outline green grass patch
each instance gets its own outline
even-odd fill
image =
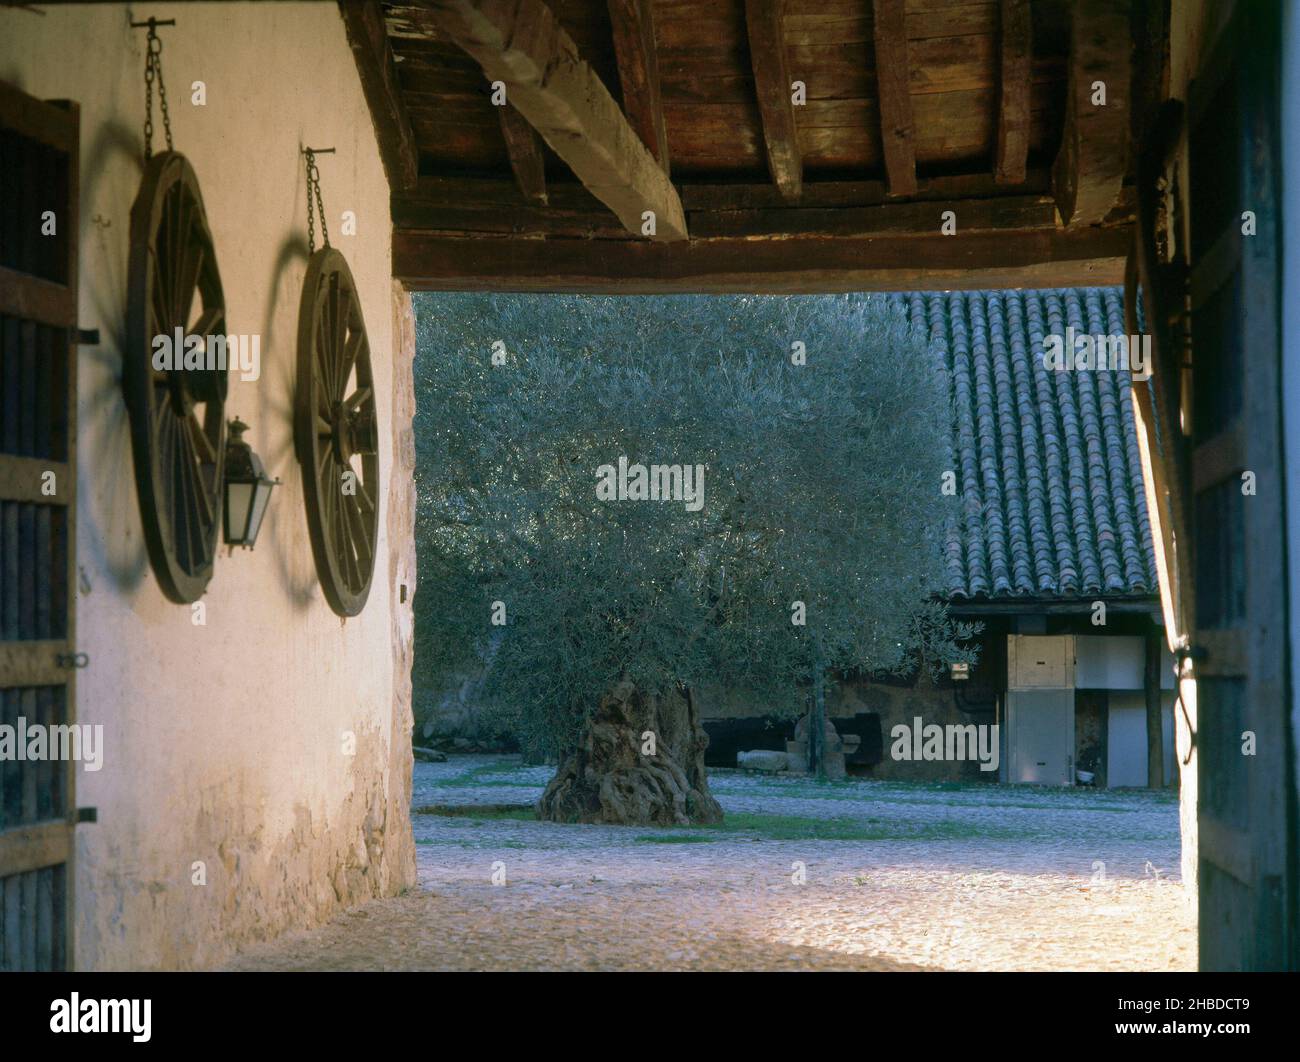
[[[726,815],[722,823],[708,826],[666,827],[669,832],[642,835],[635,838],[635,843],[685,843],[733,838],[772,841],[873,841],[896,840],[946,840],[984,838],[1011,839],[1027,838],[1033,835],[1025,831],[991,825],[966,822],[942,821],[924,823],[876,818],[813,817],[732,812]]]
[[[413,808],[413,814],[434,815],[481,820],[537,821],[534,807],[530,804],[434,804]]]
[[[634,843],[643,844],[670,844],[707,843],[723,839],[718,834],[696,833],[683,833],[674,834],[652,834],[639,836],[634,838]]]

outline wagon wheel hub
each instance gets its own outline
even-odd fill
[[[353,409],[348,401],[339,401],[334,403],[330,420],[331,427],[330,434],[335,457],[341,464],[348,464],[354,455],[372,455],[378,453],[378,427],[373,407],[364,406]]]

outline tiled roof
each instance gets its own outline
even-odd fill
[[[1151,527],[1146,507],[1134,421],[1131,377],[1125,370],[1048,370],[1043,363],[1044,337],[1074,329],[1076,334],[1125,335],[1122,290],[1117,287],[1063,290],[911,293],[891,296],[948,367],[954,401],[953,458],[963,513],[948,529],[945,546],[950,595],[954,599],[1074,598],[1157,594]]]

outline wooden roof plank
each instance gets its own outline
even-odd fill
[[[745,0],[746,23],[756,95],[762,122],[765,152],[771,177],[785,200],[795,203],[801,195],[803,163],[796,129],[791,83],[786,59],[782,17],[785,0]]]
[[[392,191],[412,187],[418,177],[418,150],[399,86],[381,4],[372,0],[340,0],[339,6],[363,91],[371,117],[382,162]]]
[[[592,68],[579,54],[575,43],[542,0],[433,0],[426,14],[435,26],[477,60],[490,80],[506,84],[508,100],[597,198],[608,206],[631,233],[641,235],[645,211],[653,212],[655,241],[686,240],[686,217],[675,189]]]
[[[1028,0],[1000,0],[1001,20],[999,44],[1000,62],[1000,91],[995,169],[995,177],[1000,183],[1017,184],[1025,180],[1030,133],[1030,86],[1032,70],[1032,27]]]
[[[909,69],[903,0],[873,0],[873,36],[875,47],[882,144],[890,193],[894,195],[913,195],[916,189],[915,132],[909,88]]]
[[[670,172],[668,144],[662,105],[652,0],[608,0],[608,10],[626,117],[666,173]]]

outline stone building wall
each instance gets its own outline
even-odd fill
[[[345,31],[336,4],[226,4],[44,5],[40,12],[0,9],[0,78],[37,97],[77,101],[81,113],[80,327],[100,330],[101,344],[80,350],[78,399],[77,629],[90,666],[78,676],[78,720],[104,726],[104,768],[77,774],[78,804],[98,808],[98,823],[77,828],[75,965],[80,968],[195,968],[219,962],[239,945],[319,922],[347,905],[413,884],[414,861],[408,814],[411,604],[414,587],[410,421],[412,411],[410,307],[393,309],[388,188]],[[252,425],[247,437],[281,485],[275,490],[256,550],[218,556],[202,626],[162,596],[145,555],[121,380],[130,212],[141,178],[146,35],[128,24],[152,16],[177,20],[162,31],[162,63],[176,148],[188,157],[200,179],[224,285],[230,333],[261,335],[261,376],[254,382],[231,377],[227,410]],[[381,426],[380,464],[384,489],[375,580],[364,613],[345,622],[328,609],[315,576],[292,433],[298,305],[307,256],[302,145],[337,149],[319,160],[331,240],[351,262],[368,328]],[[343,235],[342,211],[356,212],[357,235]],[[206,104],[192,103],[197,80],[205,84]],[[155,150],[163,150],[161,120],[155,112]]]

